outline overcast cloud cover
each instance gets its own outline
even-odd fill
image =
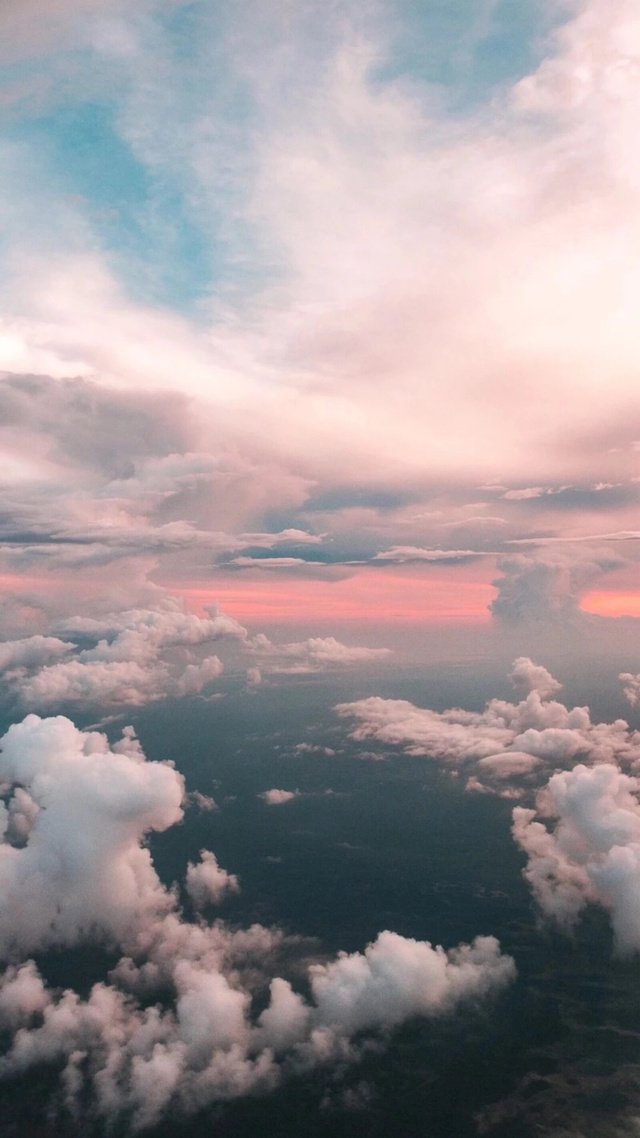
[[[0,1016],[9,1036],[0,1074],[9,1076],[55,1060],[67,1104],[143,1128],[165,1115],[272,1088],[292,1072],[356,1060],[371,1041],[415,1016],[437,1017],[496,992],[515,979],[516,964],[491,935],[446,950],[384,929],[363,951],[307,962],[302,994],[281,973],[279,958],[294,942],[278,929],[238,929],[215,919],[215,908],[243,885],[207,848],[171,889],[157,874],[147,837],[179,825],[189,802],[179,764],[144,755],[126,716],[163,700],[223,700],[230,687],[255,701],[259,689],[363,673],[373,694],[337,705],[339,728],[380,759],[392,751],[431,757],[467,792],[513,799],[513,831],[540,916],[571,932],[588,904],[607,911],[620,955],[640,951],[640,738],[631,718],[640,697],[637,663],[640,416],[638,380],[640,25],[636,0],[399,1],[155,0],[7,0],[0,8],[3,132],[0,138],[0,672],[2,683],[0,898]],[[399,664],[417,627],[435,658],[460,625],[468,652],[510,654],[515,700],[490,699],[483,710],[437,710],[375,695],[376,676]],[[631,719],[604,720],[561,701],[561,686],[547,667],[554,652],[581,663],[587,651],[614,654]],[[89,943],[103,945],[120,961],[88,995],[49,988],[32,957]],[[264,813],[281,818],[306,796],[275,784],[259,794]]]

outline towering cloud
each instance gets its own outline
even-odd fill
[[[569,771],[555,774],[538,797],[538,811],[519,807],[514,810],[514,837],[529,857],[525,873],[543,913],[566,928],[572,928],[586,903],[598,903],[610,912],[618,952],[625,954],[640,950],[640,782],[610,764],[600,764],[590,769],[581,764]],[[551,829],[537,819],[537,813],[551,822]]]
[[[583,593],[607,571],[619,565],[621,561],[610,554],[595,557],[588,555],[545,555],[541,553],[534,556],[521,554],[500,559],[497,565],[503,575],[493,582],[497,590],[497,597],[491,602],[490,609],[495,617],[509,624],[570,624],[585,618],[580,609],[580,600]]]

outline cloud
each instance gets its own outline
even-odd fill
[[[510,751],[504,753],[496,754],[479,759],[477,766],[481,773],[501,780],[529,773],[542,763],[541,757],[533,755],[529,752],[517,751]]]
[[[392,650],[344,645],[333,637],[311,637],[305,641],[281,644],[274,643],[265,635],[261,633],[250,639],[248,650],[260,663],[260,670],[276,674],[300,674],[328,670],[334,668],[381,661],[393,655]]]
[[[519,703],[490,699],[481,713],[457,708],[439,712],[417,706],[407,701],[370,697],[335,707],[339,715],[356,721],[350,737],[359,742],[373,739],[388,747],[396,747],[411,755],[430,756],[451,770],[465,772],[470,790],[485,789],[509,797],[522,796],[532,784],[539,786],[552,769],[570,764],[578,756],[585,762],[595,763],[618,762],[628,764],[640,761],[640,732],[629,729],[628,723],[620,718],[612,723],[593,723],[587,707],[569,708],[551,697],[562,687],[547,670],[526,657],[520,657],[514,662],[509,679],[528,693]]]
[[[213,605],[205,605],[205,618],[186,611],[181,602],[159,591],[155,606],[89,616],[67,617],[52,624],[56,636],[36,636],[0,643],[0,669],[15,703],[24,710],[54,711],[68,706],[109,708],[142,706],[159,700],[199,694],[222,674],[225,665],[217,655],[200,656],[203,647],[219,641],[234,642],[238,654],[252,662],[246,672],[248,685],[256,687],[264,675],[312,673],[383,660],[393,655],[391,650],[346,645],[332,637],[312,637],[305,641],[278,644],[260,632],[251,638],[244,627]]]
[[[637,705],[640,699],[640,674],[623,673],[618,677],[623,683],[623,690],[626,697],[633,707]]]
[[[630,0],[604,10],[601,0],[592,0],[566,21],[565,33],[545,43],[548,58],[523,81],[487,92],[483,111],[413,72],[398,74],[397,36],[408,15],[345,3],[321,25],[307,5],[287,25],[287,53],[272,50],[284,37],[283,14],[248,2],[224,11],[194,13],[192,52],[177,52],[163,17],[119,10],[99,36],[84,4],[72,22],[86,31],[73,92],[79,105],[106,89],[117,104],[109,125],[142,178],[173,192],[180,214],[217,253],[208,260],[200,294],[220,298],[195,320],[129,298],[131,266],[122,233],[115,234],[118,257],[101,256],[99,238],[80,204],[67,204],[75,245],[45,237],[23,221],[11,250],[5,349],[7,366],[47,365],[53,376],[98,375],[122,391],[183,388],[199,405],[195,435],[211,437],[212,453],[238,454],[252,472],[252,495],[267,470],[275,486],[347,483],[403,486],[462,476],[534,489],[548,477],[613,482],[628,465],[638,425],[629,421],[638,350],[629,311],[637,244],[631,147],[638,95],[626,64],[637,50]],[[15,212],[25,196],[37,217],[60,195],[36,142],[25,145],[4,193]],[[142,258],[149,278],[155,274],[150,226]],[[242,122],[226,96],[229,88],[243,92]],[[136,51],[116,53],[105,45],[128,38]],[[596,437],[604,420],[615,441],[603,448]],[[507,401],[518,429],[504,429]],[[391,382],[399,395],[391,412],[386,394]],[[25,153],[41,177],[25,177]],[[574,102],[566,94],[572,88],[585,90]],[[304,528],[292,517],[285,528]]]
[[[199,863],[188,863],[186,877],[186,889],[195,906],[200,909],[209,904],[217,904],[229,893],[238,892],[240,887],[237,876],[229,873],[218,865],[217,859],[211,851],[201,850]]]
[[[387,561],[401,564],[407,562],[437,562],[441,561],[450,562],[455,562],[479,556],[478,551],[468,550],[458,550],[424,549],[411,546],[395,546],[388,550],[374,555],[373,561]]]
[[[121,942],[138,922],[169,907],[152,866],[150,855],[140,844],[145,832],[165,830],[182,818],[183,779],[170,764],[144,762],[134,737],[128,735],[111,751],[103,735],[80,732],[64,717],[43,720],[32,714],[21,723],[12,725],[1,740],[0,773],[3,782],[23,787],[36,807],[26,846],[19,848],[6,843],[0,846],[3,915],[0,950],[3,956],[34,951],[54,945],[69,945],[96,935],[112,942]]]
[[[580,610],[580,597],[603,573],[621,565],[621,560],[609,554],[597,556],[589,554],[583,557],[553,557],[520,555],[502,558],[497,565],[504,575],[493,582],[498,594],[489,607],[493,616],[507,624],[531,624],[543,622],[556,625],[560,622],[572,624],[579,620],[589,619]]]
[[[289,791],[281,789],[273,788],[262,793],[258,796],[265,802],[267,806],[281,805],[290,801],[299,796],[300,791]]]
[[[309,999],[294,990],[288,980],[273,973],[281,948],[295,949],[279,932],[256,925],[244,930],[184,917],[177,905],[177,888],[167,889],[158,878],[146,840],[149,831],[162,831],[181,821],[184,783],[172,764],[147,761],[130,728],[115,745],[96,732],[81,732],[66,718],[42,719],[33,714],[10,728],[0,742],[0,776],[15,794],[27,793],[36,808],[20,844],[0,843],[0,954],[8,963],[0,982],[0,1022],[11,1038],[0,1060],[0,1075],[6,1079],[52,1061],[59,1067],[63,1105],[80,1120],[126,1123],[133,1131],[155,1124],[166,1112],[190,1113],[214,1102],[274,1088],[287,1074],[330,1062],[357,1060],[362,1032],[385,1032],[414,1016],[437,1016],[454,1012],[462,1003],[486,998],[513,980],[516,966],[490,936],[448,952],[385,930],[362,953],[340,954],[335,960],[308,967]],[[48,988],[29,954],[57,946],[72,946],[94,941],[124,953],[108,978],[95,984],[87,996]],[[238,889],[237,878],[220,867],[213,853],[203,849],[199,862],[187,864],[185,887],[197,910]],[[270,981],[269,1003],[256,1019],[251,1010],[253,990]],[[5,828],[10,813],[3,805]]]
[[[246,630],[235,621],[214,609],[205,619],[185,611],[178,602],[167,597],[156,609],[136,609],[108,614],[103,618],[85,617],[68,618],[57,623],[56,630],[70,639],[37,636],[24,640],[0,644],[0,663],[6,657],[6,680],[22,708],[48,710],[67,705],[94,706],[139,706],[164,698],[197,694],[220,675],[223,669],[222,661],[214,654],[199,660],[193,652],[198,647],[226,637],[241,642],[247,638]],[[63,655],[65,660],[49,663],[44,661]],[[94,642],[92,647],[81,647],[88,642]]]
[[[528,657],[519,657],[514,663],[508,678],[515,687],[530,692],[536,691],[543,699],[555,694],[563,687],[544,667],[534,664]]]
[[[542,912],[565,929],[572,929],[587,903],[598,903],[610,913],[618,953],[627,954],[640,950],[640,805],[638,800],[639,780],[604,762],[590,769],[581,764],[568,771],[554,774],[538,798],[537,811],[519,807],[514,810],[513,836],[528,856],[528,863],[524,872]],[[551,829],[537,819],[537,814],[551,821]]]
[[[73,649],[73,645],[56,637],[36,635],[31,637],[13,641],[5,641],[0,644],[0,671],[10,672],[14,669],[38,667],[67,654]]]

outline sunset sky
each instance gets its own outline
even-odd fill
[[[493,617],[521,620],[530,601],[537,619],[579,608],[607,618],[638,614],[638,503],[640,498],[639,171],[635,156],[639,99],[640,25],[633,0],[543,3],[458,0],[449,4],[252,2],[25,0],[3,6],[0,49],[4,70],[0,199],[3,221],[2,322],[0,326],[3,579],[14,620],[28,578],[34,582],[28,603],[62,614],[69,593],[103,600],[107,581],[116,582],[124,604],[138,604],[150,581],[192,605],[200,596],[251,622],[296,621],[487,621],[497,578],[520,599]]]
[[[527,1115],[535,1049],[560,1039],[544,1108],[554,1120],[595,1090],[589,1048],[566,1043],[602,982],[602,1017],[622,1050],[637,1047],[639,1015],[611,959],[640,953],[640,50],[639,0],[0,0],[0,963],[0,1079],[14,1079],[0,1122],[5,1138],[25,1138],[10,1120],[27,1116],[42,1138],[126,1135],[175,1136],[299,1138],[299,1122],[254,1125],[251,1103],[307,1101],[308,1138],[416,1138],[467,1138],[496,1099],[499,1120]],[[621,1094],[637,1133],[640,1045],[597,1095]],[[566,944],[541,935],[541,922],[583,937],[574,967]],[[54,1089],[37,1117],[31,1071],[44,1067]],[[467,1007],[486,1009],[464,1037],[470,1056],[453,1041]],[[445,1110],[424,1071],[442,1063]],[[563,1002],[547,994],[550,975],[568,973]],[[388,1072],[374,1065],[408,1023]],[[405,1075],[406,1129],[393,1128]]]

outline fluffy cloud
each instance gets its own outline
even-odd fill
[[[449,1014],[465,1001],[483,999],[512,980],[516,970],[494,939],[486,936],[450,952],[385,931],[363,953],[340,954],[336,960],[309,967],[310,1000],[294,991],[287,979],[271,975],[269,1004],[256,1019],[251,1013],[253,983],[263,984],[282,944],[282,934],[259,927],[231,931],[222,922],[186,921],[177,905],[176,892],[161,885],[144,839],[149,831],[166,829],[182,818],[183,780],[170,763],[147,762],[130,729],[111,747],[102,734],[78,731],[68,719],[31,716],[10,728],[1,741],[0,778],[34,803],[30,825],[17,846],[6,839],[0,845],[0,953],[9,963],[0,981],[0,1023],[13,1037],[0,1062],[0,1075],[6,1078],[42,1064],[59,1064],[64,1105],[78,1114],[88,1108],[99,1118],[126,1120],[135,1131],[156,1122],[169,1107],[189,1113],[215,1101],[273,1087],[289,1072],[323,1063],[359,1057],[358,1033],[387,1031],[410,1017]],[[28,954],[52,946],[76,945],[91,940],[102,941],[125,953],[106,981],[95,984],[87,998],[49,989]],[[239,884],[206,849],[198,862],[187,865],[185,887],[196,908],[218,903]],[[10,811],[2,806],[5,831]]]
[[[167,599],[156,609],[139,609],[110,614],[103,618],[79,617],[59,622],[55,630],[68,638],[35,636],[29,639],[0,644],[0,654],[9,684],[22,708],[45,710],[67,705],[94,706],[137,706],[169,696],[179,697],[198,693],[221,674],[224,666],[217,656],[195,657],[194,648],[224,638],[243,641],[248,634],[237,622],[213,609],[205,619],[185,612],[177,601]],[[44,661],[65,655],[66,659],[53,663]],[[80,647],[88,641],[95,641],[92,647]]]
[[[260,663],[260,670],[264,672],[293,674],[328,670],[334,667],[348,666],[361,663],[375,662],[387,659],[393,654],[392,650],[384,648],[379,649],[345,645],[332,637],[311,637],[305,641],[281,644],[274,643],[265,634],[259,634],[249,641],[248,650]]]
[[[226,894],[239,891],[239,884],[237,876],[229,873],[218,865],[217,859],[211,851],[201,850],[199,863],[188,863],[186,878],[186,889],[196,907],[201,908],[208,904],[218,904]]]
[[[640,700],[640,674],[621,673],[619,677],[623,684],[623,690],[626,697],[632,706],[636,706]]]
[[[561,690],[562,686],[543,666],[536,665],[527,657],[519,657],[514,662],[509,678],[514,687],[523,689],[527,692],[537,692],[543,699],[547,698]]]
[[[533,556],[521,554],[499,560],[498,566],[503,575],[493,582],[498,594],[489,606],[493,616],[508,624],[555,624],[588,619],[580,609],[581,595],[606,572],[621,565],[621,560],[609,554],[576,556]]]
[[[260,633],[250,638],[245,628],[213,606],[206,606],[206,618],[186,611],[180,602],[160,592],[155,607],[108,613],[101,617],[79,616],[57,621],[53,626],[56,636],[37,635],[19,640],[0,642],[0,667],[8,687],[21,709],[52,711],[64,706],[94,707],[140,706],[163,698],[196,695],[220,676],[224,664],[217,655],[199,656],[197,650],[219,640],[232,641],[241,655],[255,662],[246,672],[250,687],[260,683],[262,673],[305,674],[382,660],[392,655],[391,650],[346,645],[331,637],[279,644]]]
[[[258,795],[268,806],[281,805],[294,799],[299,795],[299,791],[288,791],[283,789],[273,788]]]
[[[14,669],[38,667],[47,664],[52,660],[58,659],[73,650],[73,645],[56,637],[37,635],[31,637],[13,641],[5,641],[0,644],[0,671],[9,672]]]
[[[147,850],[139,844],[147,831],[166,829],[182,818],[183,780],[170,765],[142,761],[141,752],[129,734],[111,751],[103,735],[82,733],[63,716],[45,721],[33,715],[10,727],[1,742],[0,779],[27,792],[35,808],[26,844],[20,848],[5,842],[0,848],[0,864],[3,917],[0,949],[2,955],[35,951],[53,944],[73,944],[94,934],[119,943],[147,913],[160,911],[166,903]],[[5,830],[10,815],[5,807]]]
[[[350,737],[358,741],[374,739],[387,746],[400,747],[408,754],[427,755],[467,774],[469,790],[488,789],[511,797],[523,792],[533,777],[538,784],[552,769],[566,765],[578,756],[589,763],[616,762],[632,764],[640,761],[640,732],[631,730],[626,721],[620,719],[610,723],[593,723],[587,707],[569,708],[551,697],[562,687],[547,670],[526,657],[518,657],[509,676],[516,687],[524,688],[528,693],[518,704],[492,698],[481,713],[456,708],[441,712],[418,707],[407,701],[374,697],[339,705],[336,709],[340,716],[357,720]],[[507,779],[514,784],[505,787]]]
[[[586,903],[599,903],[610,913],[618,952],[625,954],[640,950],[640,781],[604,762],[590,769],[581,764],[568,771],[555,774],[538,797],[537,811],[517,807],[514,811],[513,836],[528,856],[525,874],[543,913],[565,928],[572,928]],[[538,814],[551,822],[551,829],[537,818]]]

